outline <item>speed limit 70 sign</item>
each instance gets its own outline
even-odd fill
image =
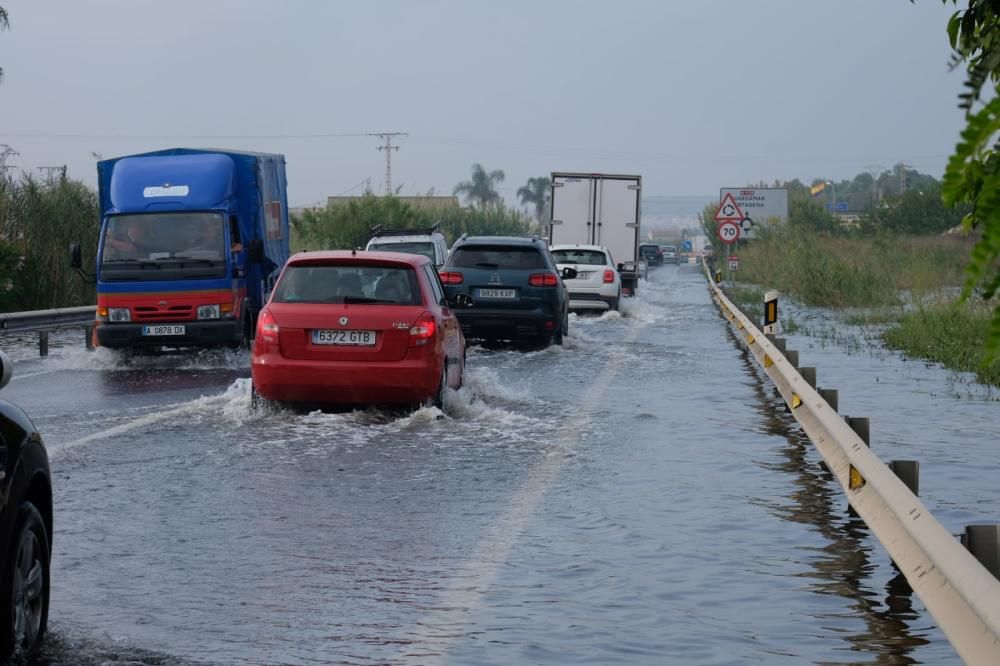
[[[717,233],[720,240],[725,244],[732,244],[739,240],[741,231],[739,223],[732,221],[723,221],[718,224]]]

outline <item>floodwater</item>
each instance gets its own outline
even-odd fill
[[[572,318],[566,346],[537,351],[470,349],[465,388],[449,394],[444,411],[250,414],[247,356],[223,351],[121,361],[106,351],[86,352],[76,332],[53,337],[51,357],[37,360],[30,339],[0,341],[18,357],[15,381],[2,393],[32,414],[50,449],[55,487],[56,520],[49,641],[33,664],[645,664],[960,663],[954,651],[863,524],[847,516],[846,501],[764,377],[726,329],[695,266],[670,266],[653,273],[622,314]],[[942,371],[889,354],[850,354],[831,341],[792,335],[803,365],[818,365],[821,385],[838,388],[843,413],[872,416],[873,447],[884,458],[921,459],[923,501],[955,533],[969,522],[997,517],[999,500],[989,434],[998,431],[1000,405],[990,393]]]

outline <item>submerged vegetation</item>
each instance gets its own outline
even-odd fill
[[[973,241],[963,237],[943,236],[912,236],[840,237],[820,235],[806,230],[790,227],[765,234],[740,249],[741,264],[740,279],[771,288],[776,288],[807,305],[838,308],[848,307],[883,308],[900,304],[905,301],[939,300],[961,285],[964,274],[964,264]]]
[[[923,358],[940,363],[953,370],[974,373],[978,381],[995,386],[1000,386],[1000,360],[989,359],[984,343],[987,338],[992,316],[992,309],[983,302],[970,299],[961,304],[938,304],[920,308],[903,316],[897,325],[887,330],[882,338],[890,348],[897,349],[908,355]]]

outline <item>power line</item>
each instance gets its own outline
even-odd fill
[[[384,133],[370,133],[369,136],[373,136],[381,138],[385,143],[377,148],[380,152],[385,150],[386,161],[385,188],[387,196],[392,194],[391,181],[391,154],[393,150],[399,151],[399,145],[392,145],[392,138],[398,136],[408,136],[408,134],[403,132],[388,132]]]

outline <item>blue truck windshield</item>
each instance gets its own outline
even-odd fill
[[[101,264],[125,264],[151,261],[169,263],[185,261],[200,261],[205,263],[226,262],[226,249],[224,243],[224,218],[220,213],[198,212],[176,212],[133,215],[118,215],[107,219]]]

